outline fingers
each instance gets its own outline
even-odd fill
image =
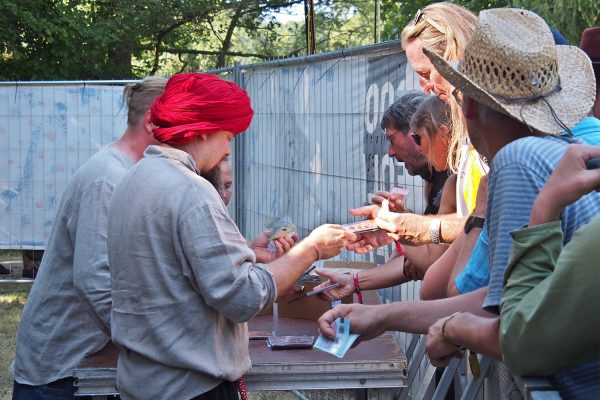
[[[283,253],[286,253],[294,246],[295,242],[293,238],[289,237],[285,236],[287,237],[280,238],[275,240],[275,245],[280,244],[281,247],[283,251]],[[279,251],[279,246],[278,249]]]
[[[396,232],[396,226],[394,223],[376,216],[375,221],[378,227],[382,229],[392,233]]]
[[[385,199],[389,199],[390,195],[390,193],[385,191],[377,191],[371,201],[373,205],[381,206],[383,200]]]
[[[338,312],[337,312],[336,308],[329,310],[322,315],[317,321],[319,330],[321,334],[331,339],[335,339],[336,335],[336,330],[334,322],[339,316]]]
[[[379,210],[379,207],[375,205],[370,205],[372,206],[367,206],[354,209],[352,209],[349,211],[351,215],[356,216],[364,216],[370,218],[374,218],[377,214]]]
[[[326,286],[327,284],[336,283],[337,281],[335,278],[335,274],[331,272],[323,270],[324,269],[315,269],[315,273],[328,279],[328,282],[326,282],[317,286],[317,288],[320,286]]]

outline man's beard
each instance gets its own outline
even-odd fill
[[[206,172],[202,173],[201,172],[201,176],[211,183],[215,188],[218,192],[219,191],[220,183],[220,162],[213,167],[213,168]]]

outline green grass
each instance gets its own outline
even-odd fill
[[[20,315],[31,285],[29,284],[0,283],[0,400],[8,400],[12,398],[12,385],[13,379],[9,371],[9,367],[15,355],[16,336]]]

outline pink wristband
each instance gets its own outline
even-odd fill
[[[363,304],[362,294],[360,289],[359,287],[359,283],[358,272],[355,272],[353,276],[353,280],[355,288],[355,293],[357,294],[358,302],[361,304]]]

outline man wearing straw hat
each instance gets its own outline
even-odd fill
[[[323,315],[319,321],[320,330],[327,336],[335,336],[329,324],[339,317],[349,318],[354,331],[368,339],[386,330],[396,330],[423,333],[429,328],[427,347],[433,365],[445,365],[465,347],[500,359],[498,313],[503,287],[503,278],[509,255],[511,240],[509,232],[527,223],[535,197],[557,164],[571,140],[557,135],[575,125],[591,110],[595,96],[595,82],[590,61],[586,55],[576,47],[555,45],[550,31],[545,21],[532,12],[516,9],[493,9],[480,12],[478,25],[465,51],[464,59],[457,70],[432,52],[425,51],[438,72],[462,93],[462,107],[471,141],[477,150],[491,162],[487,215],[490,250],[491,279],[488,287],[443,300],[393,303],[375,309],[353,305],[341,305]],[[585,196],[565,209],[561,216],[565,242],[569,241],[574,231],[600,212],[600,195],[594,192]]]

